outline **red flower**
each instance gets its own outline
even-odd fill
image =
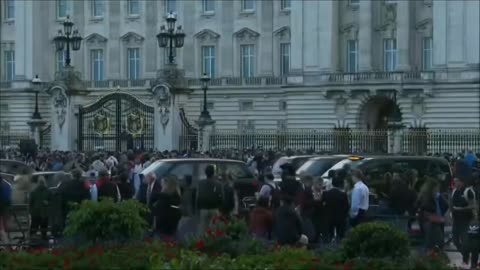
[[[171,252],[167,252],[166,255],[169,259],[171,259],[175,257],[175,255]]]
[[[153,242],[152,238],[146,238],[145,241],[146,242],[149,244],[151,244]]]
[[[54,261],[50,261],[48,264],[49,268],[53,268],[55,266],[56,262]]]
[[[64,260],[62,265],[63,269],[69,269],[70,267],[70,260],[67,256]]]
[[[224,231],[223,233],[220,229],[217,228],[215,231],[215,235],[218,236],[223,236],[224,235]]]
[[[312,258],[311,261],[314,262],[319,262],[322,261],[318,258]]]
[[[195,247],[198,249],[202,249],[204,247],[205,243],[206,242],[202,239],[200,239],[200,240],[196,242]]]
[[[210,237],[212,234],[212,230],[209,228],[208,229],[207,227],[206,232]]]
[[[429,255],[429,256],[431,259],[435,259],[437,256],[436,252],[433,250],[432,250]]]
[[[343,267],[343,270],[350,270],[352,266],[351,264],[347,263],[345,263]]]

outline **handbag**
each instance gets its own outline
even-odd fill
[[[444,224],[445,222],[445,217],[441,216],[440,215],[427,212],[424,212],[424,216],[427,221],[433,224]]]

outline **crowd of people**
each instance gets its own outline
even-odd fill
[[[31,235],[40,230],[41,237],[47,238],[47,228],[51,227],[51,234],[59,236],[71,210],[70,203],[78,203],[84,200],[101,200],[108,197],[115,202],[134,199],[146,205],[151,211],[146,218],[156,236],[181,241],[191,234],[202,233],[213,217],[218,215],[226,219],[236,216],[244,217],[252,234],[260,240],[274,241],[282,245],[311,245],[337,242],[343,238],[347,229],[372,220],[372,200],[378,201],[378,211],[374,214],[402,217],[408,220],[408,229],[418,219],[427,250],[442,249],[444,244],[444,229],[450,212],[453,219],[453,242],[461,253],[465,264],[477,265],[480,242],[478,223],[479,172],[474,170],[479,163],[467,153],[455,166],[455,188],[443,194],[436,174],[421,176],[414,170],[395,169],[384,175],[382,179],[375,179],[359,170],[352,170],[348,167],[330,172],[332,188],[325,191],[323,179],[303,174],[298,182],[294,166],[287,163],[282,166],[282,181],[275,184],[273,175],[268,170],[276,159],[286,153],[242,151],[229,150],[208,153],[170,152],[159,152],[95,153],[91,154],[70,152],[39,153],[36,157],[27,159],[27,164],[38,171],[63,171],[70,172],[53,194],[42,177],[31,191],[27,182],[21,186],[22,181],[29,182],[28,175],[17,176],[17,188],[29,191],[28,201],[31,218]],[[213,166],[208,166],[205,170],[206,179],[195,184],[189,178],[182,187],[174,174],[158,180],[154,172],[141,177],[140,173],[156,160],[180,157],[212,157],[244,160],[261,183],[255,198],[256,203],[249,210],[247,205],[243,205],[234,187],[234,175],[218,175]],[[0,240],[6,242],[5,224],[8,206],[17,196],[8,194],[8,186],[3,184],[0,194]],[[52,205],[58,205],[58,218],[52,225],[51,212]],[[3,158],[19,159],[18,153],[4,153]]]

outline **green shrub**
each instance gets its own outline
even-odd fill
[[[65,229],[65,235],[70,236],[77,237],[90,243],[97,243],[99,242],[137,240],[142,237],[148,225],[143,217],[148,211],[143,205],[136,201],[130,200],[114,203],[112,200],[106,199],[99,202],[87,200],[78,205],[76,209],[69,214],[67,221],[67,225]]]
[[[409,240],[406,234],[386,224],[378,223],[366,223],[358,226],[351,230],[346,236],[341,245],[341,249],[343,252],[346,259],[361,258],[384,258],[401,259],[409,256],[410,251],[409,246]]]

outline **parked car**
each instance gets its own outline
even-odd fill
[[[206,179],[205,170],[208,165],[213,165],[216,169],[215,173],[217,176],[221,176],[226,173],[232,174],[236,180],[234,184],[240,200],[246,197],[253,197],[258,190],[259,184],[253,175],[248,169],[245,163],[240,161],[224,159],[195,159],[190,158],[186,159],[168,159],[157,161],[152,164],[143,170],[140,176],[142,180],[149,173],[154,172],[158,180],[169,175],[175,175],[179,180],[179,187],[185,186],[187,177],[192,178],[192,186],[196,186],[199,181]]]
[[[27,165],[26,163],[19,161],[14,160],[0,159],[0,173],[5,173],[15,175],[21,171],[23,171],[31,173],[35,172],[35,170]]]
[[[281,166],[287,163],[290,163],[296,171],[299,168],[306,162],[311,158],[316,157],[316,155],[302,155],[300,156],[287,156],[279,158],[274,164],[272,168],[272,173],[274,177],[274,181],[277,182],[281,181],[281,177],[282,171]]]
[[[342,168],[346,164],[351,162],[351,157],[348,155],[332,155],[328,156],[320,156],[311,158],[302,165],[296,172],[297,179],[304,175],[309,175],[315,178],[321,177],[324,178],[328,178],[328,172],[333,169],[334,170]]]

